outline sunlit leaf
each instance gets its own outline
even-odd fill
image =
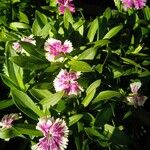
[[[0,129],[0,139],[7,139],[15,137],[21,135],[20,132],[19,132],[14,128],[10,128],[8,129]]]
[[[111,29],[110,30],[103,38],[104,39],[110,39],[116,35],[123,29],[123,25],[119,25],[119,26],[114,27]]]
[[[121,97],[121,94],[119,92],[115,91],[111,91],[107,90],[109,91],[104,91],[100,92],[97,96],[92,102],[92,103],[96,103],[102,100],[110,100],[112,98],[116,97],[117,98]]]
[[[83,116],[83,114],[77,114],[75,115],[74,115],[70,117],[69,118],[69,126],[71,126],[80,120]]]
[[[87,135],[93,139],[98,139],[107,140],[107,138],[95,129],[91,128],[85,128],[85,133],[86,131]]]
[[[101,82],[101,80],[97,80],[95,81],[87,88],[86,93],[88,94],[95,89],[100,86]]]
[[[82,103],[84,106],[85,107],[87,107],[92,100],[95,94],[96,90],[97,89],[93,89],[93,90],[89,92],[83,100]]]
[[[28,95],[23,92],[16,89],[13,89],[12,92],[13,100],[17,107],[23,112],[30,117],[34,119],[36,119],[39,117],[37,116],[42,117],[44,114],[39,108]]]
[[[88,34],[87,36],[90,42],[92,42],[94,39],[96,33],[98,29],[98,18],[96,18],[91,24],[89,29]]]
[[[14,22],[10,23],[10,28],[14,30],[23,29],[29,29],[31,27],[29,25],[24,23],[18,22]]]
[[[71,13],[69,10],[69,9],[66,8],[65,11],[63,19],[64,22],[64,26],[67,30],[69,28],[69,24],[73,24],[74,21]]]
[[[39,102],[45,107],[48,108],[51,106],[54,106],[55,105],[60,101],[64,94],[64,92],[58,92],[54,94],[52,94],[49,96],[48,96]]]
[[[19,131],[20,134],[22,134],[34,136],[42,136],[42,133],[39,131],[34,128],[36,128],[35,125],[23,124],[17,124],[13,126],[17,131]]]
[[[7,99],[9,100],[1,100],[0,103],[0,110],[3,109],[4,109],[13,105],[14,104],[12,99]]]
[[[83,52],[78,56],[78,60],[93,60],[96,54],[97,50],[96,48],[90,48],[88,49]]]
[[[11,58],[12,61],[19,66],[25,69],[32,70],[37,70],[41,69],[46,68],[49,66],[49,63],[35,57],[23,56],[15,56]]]
[[[91,66],[87,63],[83,61],[71,60],[73,61],[69,61],[68,63],[70,66],[72,70],[76,71],[87,72],[91,72],[92,70]]]

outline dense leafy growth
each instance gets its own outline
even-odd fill
[[[115,9],[108,8],[100,15],[93,18],[84,17],[81,10],[76,8],[76,13],[71,13],[71,8],[65,9],[63,14],[60,13],[58,8],[60,4],[57,5],[55,0],[40,1],[18,0],[0,0],[0,70],[2,86],[0,101],[0,112],[1,119],[5,114],[18,113],[23,117],[18,120],[14,121],[12,127],[7,129],[0,128],[0,138],[5,140],[17,137],[29,139],[30,141],[29,145],[35,145],[43,135],[36,127],[39,118],[50,116],[54,119],[60,118],[64,119],[69,129],[68,144],[67,149],[80,150],[99,150],[97,149],[126,150],[133,149],[138,150],[138,146],[147,149],[149,145],[148,140],[150,133],[149,129],[150,123],[149,114],[148,110],[150,106],[149,102],[150,66],[150,39],[150,11],[149,4],[142,9],[137,10],[131,8],[125,11],[120,0],[114,0]]]

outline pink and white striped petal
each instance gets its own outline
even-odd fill
[[[140,83],[142,82],[135,82],[130,84],[131,91],[133,94],[138,93],[138,91],[140,88],[142,84]]]
[[[35,150],[63,150],[67,148],[68,142],[68,137],[69,131],[67,126],[64,120],[59,118],[58,117],[55,121],[54,118],[46,117],[42,117],[44,118],[40,118],[38,123],[36,129],[40,130],[43,133],[44,137],[40,139],[39,138],[39,143],[33,146],[32,149]]]
[[[61,14],[64,14],[65,12],[66,7],[70,12],[74,13],[75,11],[75,5],[73,4],[73,0],[57,0],[58,5],[59,5],[58,9]]]
[[[12,127],[12,123],[16,120],[20,119],[22,117],[18,115],[20,114],[13,113],[11,114],[4,115],[0,122],[0,126],[3,128],[7,128],[7,129]]]
[[[45,55],[47,60],[51,62],[61,62],[65,59],[64,58],[63,56],[67,53],[69,53],[73,50],[72,43],[68,40],[67,40],[63,43],[59,40],[51,38],[47,39],[47,40],[44,45],[44,50],[45,48],[46,53]]]
[[[56,92],[62,91],[66,91],[64,92],[68,95],[75,95],[79,94],[79,92],[83,91],[82,87],[80,86],[76,80],[80,77],[80,72],[74,72],[72,71],[68,72],[67,70],[63,69],[61,69],[61,70],[54,80],[53,82],[54,86]]]

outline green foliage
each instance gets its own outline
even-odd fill
[[[30,117],[32,116],[32,113],[34,117],[35,115],[33,114],[36,114],[40,117],[44,116],[44,114],[36,105],[32,100],[31,98],[30,100],[30,97],[21,91],[17,90],[18,89],[14,89],[13,88],[12,93],[13,100],[17,107],[25,113]],[[35,117],[34,118],[35,120]]]
[[[30,139],[31,143],[37,143],[42,133],[36,130],[38,119],[47,115],[55,118],[63,118],[66,122],[69,128],[69,149],[73,145],[73,149],[81,150],[108,149],[116,150],[129,149],[135,146],[136,138],[143,139],[148,131],[149,125],[149,113],[148,109],[149,105],[150,61],[149,46],[150,24],[149,26],[150,16],[150,9],[148,5],[143,10],[132,10],[124,11],[121,4],[120,0],[114,0],[116,9],[107,8],[104,13],[93,19],[85,19],[83,14],[77,13],[77,15],[72,14],[67,8],[63,16],[58,13],[56,1],[52,0],[43,1],[39,1],[39,7],[32,1],[22,1],[18,0],[8,1],[0,1],[0,68],[2,68],[0,72],[2,82],[7,90],[7,96],[0,99],[0,105],[1,117],[5,114],[6,110],[22,113],[22,119],[16,121],[10,129],[0,129],[0,139],[6,139],[13,138],[17,136],[24,138]],[[83,89],[76,95],[69,95],[64,91],[56,92],[53,83],[55,78],[62,68],[68,71],[81,72],[80,78],[77,80]],[[69,40],[73,46],[73,51],[65,54],[62,52],[60,57],[64,57],[62,62],[57,61],[51,62],[46,59],[46,52],[44,49],[45,43],[48,38],[58,39],[62,41]],[[137,93],[131,93],[130,84],[138,79],[142,82],[142,86],[139,92],[140,96],[147,96],[148,98],[143,108],[141,108],[128,105],[127,97]],[[36,44],[21,40],[28,36],[32,34]],[[19,53],[13,47],[14,42],[18,42],[23,51]],[[31,14],[27,13],[27,10],[31,10]]]

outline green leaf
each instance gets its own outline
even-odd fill
[[[56,7],[57,3],[56,4],[56,0],[49,0],[49,5],[52,7]]]
[[[18,88],[16,85],[8,76],[1,74],[2,81],[9,87],[12,89],[14,88]]]
[[[90,65],[87,63],[83,61],[71,60],[73,61],[69,61],[68,64],[69,64],[71,69],[75,71],[88,72],[89,72],[93,71]]]
[[[34,87],[31,89],[30,88],[30,93],[36,98],[41,100],[42,99],[47,98],[45,97],[50,97],[52,94],[49,90],[45,89],[38,89]]]
[[[123,121],[124,120],[131,116],[133,113],[132,111],[129,111],[125,113],[123,117]]]
[[[81,36],[84,36],[84,25],[80,26],[82,27],[79,27],[78,31]]]
[[[121,1],[119,0],[114,0],[115,5],[120,12],[122,8],[122,6]]]
[[[27,16],[27,15],[20,11],[19,12],[19,18],[20,22],[25,22],[23,23],[29,24],[29,20]]]
[[[142,50],[143,46],[142,45],[138,45],[138,46],[135,50],[130,53],[135,54],[136,54],[140,52]]]
[[[145,59],[142,63],[142,65],[147,66],[149,66],[150,65],[150,61],[146,60]]]
[[[52,62],[48,68],[46,68],[45,72],[54,72],[60,68],[62,68],[62,64],[60,63],[56,63],[54,62],[53,64]]]
[[[4,29],[1,31],[0,32],[0,41],[1,41],[5,42],[18,40],[18,36],[15,34],[11,32]]]
[[[57,108],[55,109],[59,112],[63,113],[66,109],[68,101],[66,101],[62,99],[63,100],[60,100],[57,104]]]
[[[103,15],[107,20],[107,21],[111,18],[112,14],[112,12],[111,8],[106,8],[106,9],[103,14]]]
[[[20,134],[23,134],[33,136],[42,136],[42,133],[39,131],[34,128],[36,128],[35,125],[23,124],[17,124],[12,126],[17,130],[17,132],[18,130]]]
[[[95,126],[99,127],[99,126],[103,127],[107,122],[108,124],[108,121],[112,118],[113,114],[112,106],[108,105],[99,112],[98,113],[95,120]]]
[[[108,100],[114,97],[118,97],[117,98],[121,97],[121,94],[119,92],[113,91],[111,91],[107,90],[109,91],[104,91],[100,92],[96,98],[92,101],[92,103],[96,103],[102,100]]]
[[[48,23],[42,28],[41,33],[40,35],[44,38],[45,38],[49,35],[49,31],[52,30],[51,24],[49,23]]]
[[[123,75],[123,71],[113,69],[113,74],[114,78],[118,78]]]
[[[97,18],[91,23],[87,36],[90,42],[92,42],[94,39],[96,33],[98,29],[98,18]]]
[[[102,18],[102,16],[98,18],[99,26],[98,30],[97,39],[98,40],[102,39],[107,32],[108,21],[107,20],[104,16]]]
[[[37,36],[41,36],[41,31],[42,29],[38,23],[37,19],[35,19],[32,26],[32,33]]]
[[[12,99],[7,99],[9,100],[4,100],[0,101],[0,110],[4,109],[13,105],[14,104]]]
[[[90,93],[89,92],[83,100],[82,103],[84,107],[87,107],[92,100],[96,92],[96,89],[92,90]]]
[[[81,141],[79,136],[75,136],[74,139],[76,145],[76,149],[79,150],[81,150]]]
[[[125,58],[121,57],[121,58],[124,62],[124,63],[132,65],[138,67],[142,67],[134,61],[128,58]]]
[[[139,77],[146,77],[150,76],[150,71],[146,70],[147,71],[140,72],[138,76]]]
[[[130,144],[131,142],[130,138],[122,131],[117,128],[114,127],[108,124],[105,124],[104,129],[106,133],[109,137],[111,139],[109,139],[113,144],[117,144],[126,145]]]
[[[42,60],[32,56],[33,57],[29,56],[31,57],[27,56],[13,56],[15,57],[11,57],[11,61],[12,61],[19,66],[25,69],[32,70],[37,70],[41,69],[46,68],[49,66],[49,62],[46,62]]]
[[[88,136],[93,139],[96,140],[96,139],[107,140],[107,138],[96,130],[97,129],[91,128],[85,128],[85,131]]]
[[[40,59],[41,58],[42,60],[42,56],[44,59],[44,51],[43,53],[39,51],[38,50],[35,45],[32,44],[28,42],[20,42],[21,45],[26,52],[35,57],[38,59],[39,58]]]
[[[11,29],[18,31],[18,29],[29,29],[31,27],[29,25],[24,23],[18,22],[11,22],[13,23],[9,23],[11,24],[9,25]]]
[[[102,80],[97,80],[91,84],[86,91],[86,97],[83,99],[82,104],[85,106],[83,107],[87,107],[92,100],[95,95],[96,91],[96,88],[100,85],[101,81]]]
[[[109,40],[103,39],[104,40],[99,40],[93,43],[96,44],[94,46],[95,48],[100,47],[102,47],[109,44],[111,42]]]
[[[86,93],[88,94],[95,89],[100,86],[101,82],[101,80],[97,80],[95,81],[87,88]]]
[[[11,3],[14,4],[20,2],[20,0],[11,0]]]
[[[55,105],[60,101],[64,94],[64,92],[58,92],[54,94],[50,94],[52,95],[45,98],[40,102],[44,107],[49,108],[50,106],[54,106]]]
[[[0,139],[7,139],[15,137],[20,135],[20,134],[17,130],[13,128],[8,128],[10,129],[0,129]]]
[[[77,31],[85,22],[85,20],[80,19],[79,21],[74,23],[73,26],[74,30]]]
[[[64,26],[67,30],[69,28],[69,24],[73,24],[74,22],[71,12],[70,13],[69,9],[66,8],[65,11],[63,18],[64,24]]]
[[[42,13],[36,10],[35,15],[36,21],[37,19],[38,24],[40,27],[41,28],[42,28],[48,23],[46,15],[45,15]]]
[[[101,74],[103,71],[103,64],[99,64],[94,68]]]
[[[150,20],[150,9],[147,5],[143,10],[142,8],[145,20]]]
[[[93,60],[96,54],[97,50],[96,48],[90,48],[88,49],[83,52],[78,56],[78,60]]]
[[[24,91],[26,90],[25,86],[23,82],[23,72],[22,68],[21,68],[12,62],[10,61],[10,57],[12,56],[16,56],[16,54],[14,50],[12,50],[12,46],[11,43],[7,42],[9,43],[6,43],[6,49],[5,47],[6,51],[6,60],[5,64],[6,62],[6,67],[7,67],[6,69],[7,73],[6,73],[9,79],[12,80],[16,87],[20,87],[18,88]]]
[[[116,35],[123,29],[123,25],[119,25],[119,26],[114,27],[102,38],[105,39],[110,39]]]
[[[23,92],[16,89],[14,89],[13,88],[12,93],[13,100],[17,107],[23,112],[30,117],[34,119],[37,119],[39,115],[39,117],[45,116],[44,115],[44,113],[40,110],[38,106],[36,106],[36,105],[28,95]]]
[[[70,117],[69,118],[69,126],[71,126],[79,121],[83,116],[83,114],[77,114],[75,115],[74,115]]]

